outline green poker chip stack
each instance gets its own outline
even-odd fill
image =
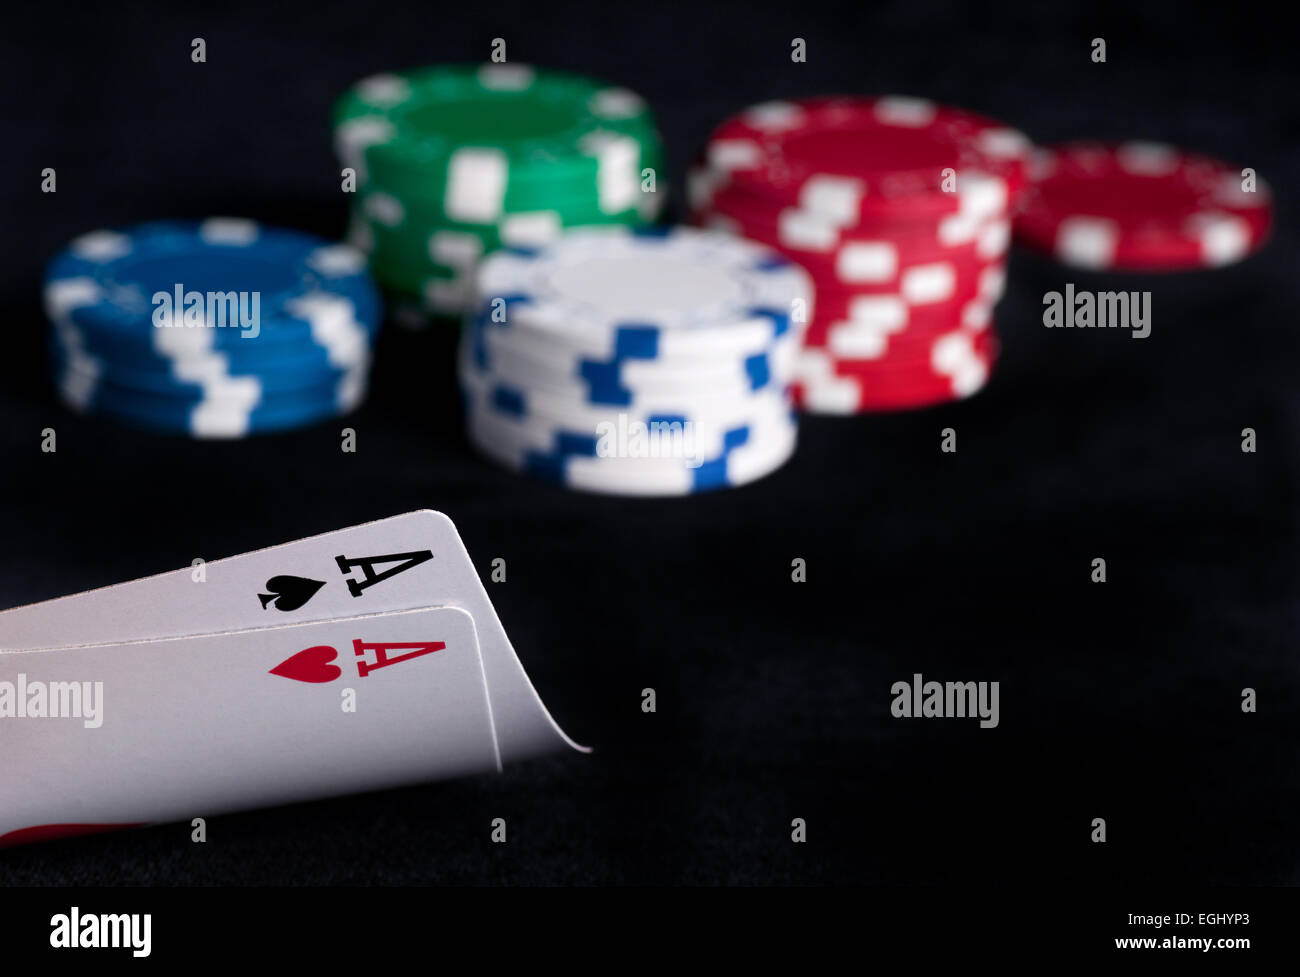
[[[358,83],[335,105],[334,128],[337,153],[358,176],[349,240],[369,255],[372,275],[408,309],[415,307],[430,315],[459,316],[471,300],[474,269],[486,254],[503,247],[537,247],[575,226],[651,223],[660,213],[666,191],[661,140],[646,103],[634,93],[588,78],[513,64],[435,66],[406,73],[374,76]]]

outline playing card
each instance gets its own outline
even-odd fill
[[[114,643],[149,638],[214,633],[257,626],[323,620],[366,613],[434,606],[457,606],[469,612],[476,624],[501,755],[506,762],[547,753],[564,746],[583,749],[566,736],[550,716],[525,674],[451,520],[440,512],[421,510],[193,567],[0,613],[0,649]]]
[[[500,762],[474,623],[466,610],[441,607],[206,635],[0,654],[0,843],[15,843],[64,832],[70,826],[103,828],[190,818],[498,769]]]

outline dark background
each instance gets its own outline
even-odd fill
[[[492,3],[231,4],[199,15],[173,3],[113,9],[45,4],[11,13],[5,33],[3,303],[6,331],[0,359],[0,607],[54,597],[427,506],[450,514],[484,576],[494,556],[508,559],[509,583],[487,587],[527,669],[559,723],[596,752],[521,764],[494,776],[213,819],[203,847],[180,824],[0,853],[0,883],[847,883],[892,884],[1295,883],[1300,880],[1296,639],[1300,397],[1293,183],[1300,143],[1296,62],[1287,37],[1256,12],[1171,5],[675,4]],[[721,117],[759,99],[832,91],[921,94],[995,115],[1043,142],[1076,137],[1158,138],[1255,166],[1279,193],[1279,232],[1266,252],[1229,270],[1153,277],[1083,274],[1017,250],[997,318],[1005,352],[989,390],[961,405],[907,414],[805,421],[797,458],[759,485],[697,498],[645,502],[568,493],[502,472],[476,457],[460,435],[448,335],[386,332],[370,404],[352,418],[361,450],[342,455],[336,425],[234,443],[197,443],[121,430],[62,410],[44,376],[39,288],[43,263],[70,238],[91,229],[169,216],[242,215],[340,236],[346,220],[328,121],[332,101],[358,77],[428,62],[484,60],[495,36],[507,39],[509,58],[600,75],[643,92],[658,112],[680,192],[683,165]],[[1153,334],[1046,331],[1039,323],[1042,294],[1066,283],[1153,291]],[[889,685],[917,672],[938,680],[1000,680],[1002,725],[891,719]],[[509,845],[487,842],[493,817],[509,820]],[[1089,583],[1090,560],[1107,558],[1109,583]],[[938,452],[944,426],[958,429],[958,454]],[[1091,818],[1107,819],[1109,843],[1089,843]],[[791,818],[808,819],[808,844],[790,843]],[[193,36],[207,38],[208,64],[189,62]],[[658,714],[640,713],[641,688],[658,690]],[[1109,63],[1091,64],[1089,41],[1107,39]],[[58,194],[38,192],[45,166],[57,168]],[[808,64],[788,60],[794,36],[808,40]],[[1258,690],[1259,714],[1241,714],[1244,686]],[[38,450],[45,426],[58,429],[58,454]],[[1240,431],[1258,429],[1259,453],[1240,452]],[[789,582],[792,558],[808,560],[808,583]]]

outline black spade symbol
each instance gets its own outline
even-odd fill
[[[258,595],[264,609],[271,604],[279,611],[288,612],[299,609],[312,599],[319,589],[324,586],[324,582],[308,578],[290,575],[277,575],[267,581],[265,587],[268,592]]]

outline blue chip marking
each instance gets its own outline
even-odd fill
[[[503,386],[498,386],[491,392],[491,403],[495,408],[508,415],[521,419],[526,416],[525,398],[519,391]]]

